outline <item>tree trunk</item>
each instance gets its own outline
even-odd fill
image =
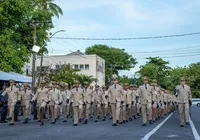
[[[43,57],[43,53],[42,52],[40,64],[40,69],[38,79],[37,87],[41,86],[40,85],[40,82],[42,70]]]

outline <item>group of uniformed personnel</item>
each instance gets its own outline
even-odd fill
[[[167,90],[160,88],[157,83],[157,80],[153,79],[151,84],[148,83],[148,77],[143,77],[143,85],[139,86],[127,83],[119,84],[117,75],[113,75],[112,80],[113,84],[108,87],[95,85],[94,89],[89,83],[85,81],[82,88],[79,81],[75,80],[73,87],[70,89],[68,83],[62,83],[61,88],[58,88],[57,82],[53,81],[49,87],[46,87],[46,82],[41,80],[41,87],[37,89],[37,91],[34,95],[26,82],[22,91],[15,86],[15,81],[10,79],[10,86],[2,93],[2,97],[8,94],[8,105],[9,111],[8,120],[10,121],[10,125],[14,125],[14,108],[17,103],[21,105],[25,121],[22,123],[28,123],[29,118],[30,108],[33,104],[37,109],[37,117],[39,121],[41,126],[44,125],[44,118],[45,114],[48,114],[48,119],[51,120],[51,124],[55,124],[59,117],[61,112],[63,114],[64,118],[63,122],[67,122],[67,120],[70,116],[73,117],[74,126],[78,126],[78,123],[82,123],[87,124],[90,118],[94,117],[95,122],[99,122],[100,118],[105,121],[108,115],[109,115],[113,122],[113,126],[117,126],[117,124],[123,124],[138,118],[141,113],[143,122],[142,126],[147,126],[147,119],[150,125],[151,124],[158,120],[164,118],[168,114],[173,111],[178,107],[180,114],[181,123],[181,127],[189,123],[189,105],[191,105],[191,97],[192,99],[190,88],[189,86],[185,84],[186,82],[185,78],[181,78],[180,85],[177,85],[175,89],[175,94],[174,94]],[[45,111],[48,110],[48,113]]]

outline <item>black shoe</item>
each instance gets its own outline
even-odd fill
[[[121,124],[123,124],[123,122],[118,123]]]
[[[105,121],[105,119],[102,119],[102,121]]]
[[[140,116],[138,112],[137,115],[138,116]]]
[[[88,120],[86,119],[83,124],[87,124],[88,122]]]
[[[149,119],[149,124],[153,124],[151,119],[150,121]]]
[[[42,122],[41,121],[40,126],[43,126],[45,124]]]
[[[95,120],[95,122],[98,122],[98,120]]]
[[[119,123],[119,120],[117,120],[116,123]]]
[[[36,121],[39,122],[41,122],[41,120]]]
[[[90,120],[91,119],[94,117],[90,116]]]
[[[100,116],[98,116],[98,119],[100,119]]]
[[[38,120],[38,118],[36,117],[34,117],[33,120]]]
[[[74,124],[73,126],[78,126],[78,124]]]
[[[112,120],[112,117],[108,118],[111,120]]]
[[[67,120],[63,120],[63,122],[67,122]]]
[[[15,124],[13,123],[8,124],[11,126]]]
[[[127,121],[123,121],[124,125],[126,122]]]
[[[143,125],[142,123],[142,126],[146,126],[145,122]]]
[[[186,125],[189,125],[189,122],[186,122]]]
[[[117,124],[115,123],[111,126],[117,126]]]
[[[134,119],[138,119],[137,118],[134,114],[133,118],[134,116]]]
[[[124,120],[127,122],[128,122],[128,120]]]
[[[180,125],[180,127],[184,127],[184,125]]]
[[[132,121],[132,118],[129,118],[129,121]]]
[[[54,121],[52,122],[51,123],[51,124],[55,124],[55,121]]]
[[[81,117],[79,120],[79,123],[83,122],[82,121]]]
[[[9,116],[7,120],[10,121],[13,119],[10,117]]]
[[[154,123],[155,121],[156,120],[151,121]]]
[[[25,124],[29,123],[28,122],[28,120],[26,120],[22,123]]]

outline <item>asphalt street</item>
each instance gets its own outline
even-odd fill
[[[45,120],[45,126],[40,126],[38,122],[34,121],[30,121],[29,124],[22,124],[22,122],[17,123],[13,126],[9,126],[8,124],[0,124],[0,140],[141,140],[141,139],[145,140],[149,139],[150,140],[196,140],[192,129],[190,125],[185,126],[187,127],[181,128],[179,126],[179,116],[178,112],[174,112],[174,113],[170,115],[166,118],[159,121],[151,125],[149,123],[146,127],[142,127],[142,122],[141,117],[125,124],[117,125],[119,126],[113,128],[111,119],[104,122],[100,121],[96,123],[90,118],[88,125],[80,124],[76,127],[73,126],[72,119],[69,119],[67,123],[63,123],[61,118],[56,124],[50,124],[50,121]],[[200,107],[192,107],[192,115],[191,119],[196,129],[198,134],[200,134]],[[196,137],[199,140],[198,137]]]

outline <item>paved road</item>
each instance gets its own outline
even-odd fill
[[[141,118],[127,123],[125,124],[119,125],[116,127],[111,126],[113,121],[109,120],[103,122],[101,121],[96,123],[91,119],[87,125],[81,124],[77,127],[73,127],[72,119],[67,122],[68,123],[63,123],[61,118],[57,123],[53,125],[46,121],[44,126],[39,126],[39,123],[32,121],[28,124],[16,123],[15,126],[10,126],[7,124],[0,124],[0,140],[88,140],[130,140],[139,140],[143,138],[143,140],[161,140],[159,139],[166,140],[195,140],[190,124],[184,128],[179,128],[179,117],[177,112],[174,112],[168,119],[164,119],[157,122],[152,125],[147,125],[147,127],[142,127],[141,125],[142,123]],[[192,107],[192,120],[195,126],[198,133],[200,134],[200,117],[199,119],[200,111],[200,107]],[[152,132],[152,134],[149,138],[145,137]],[[151,131],[153,130],[153,132],[156,128],[155,134]],[[164,124],[163,121],[167,121]],[[156,129],[159,126],[161,128]]]

